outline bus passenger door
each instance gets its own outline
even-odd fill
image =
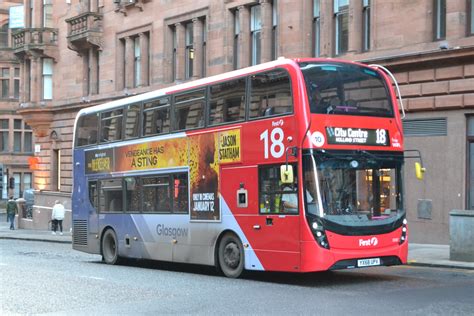
[[[279,271],[298,271],[300,267],[299,228],[299,218],[298,213],[292,215],[275,212],[267,212],[261,207],[265,197],[259,193],[259,168],[256,166],[248,167],[222,168],[221,173],[221,191],[227,206],[244,234],[250,246],[254,251],[260,263],[265,270]],[[243,189],[247,191],[247,206],[239,206],[237,199],[238,191]],[[252,267],[253,263],[246,262],[246,267]]]
[[[88,210],[89,233],[94,235],[98,234],[99,230],[99,223],[98,210],[99,202],[98,181],[96,180],[88,182],[88,192],[89,200],[81,200],[82,204],[80,207]]]

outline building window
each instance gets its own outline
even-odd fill
[[[14,183],[13,194],[15,198],[19,198],[21,193],[20,187],[21,183],[21,173],[15,172],[13,174]]]
[[[239,65],[239,43],[240,25],[239,10],[235,10],[234,13],[234,26],[233,47],[233,69],[238,69]]]
[[[43,27],[48,28],[52,28],[53,26],[52,12],[52,8],[53,4],[52,5],[52,0],[43,0]]]
[[[136,37],[133,39],[134,45],[134,87],[136,87],[140,86],[141,80],[141,70],[142,72],[141,65],[141,48],[140,37]]]
[[[434,40],[440,40],[445,38],[446,34],[446,0],[434,0],[434,19],[433,23],[434,29]]]
[[[371,6],[370,0],[363,0],[363,8],[362,21],[363,31],[362,33],[363,37],[362,42],[363,46],[363,50],[366,51],[370,50],[370,4]]]
[[[252,6],[250,10],[251,26],[250,32],[251,34],[251,65],[255,65],[261,63],[261,32],[262,28],[261,21],[261,8],[258,4],[257,6]]]
[[[8,152],[9,150],[9,119],[0,119],[0,152]]]
[[[52,98],[53,83],[52,79],[53,71],[53,59],[49,58],[43,58],[42,82],[43,86],[43,100],[51,100]]]
[[[335,26],[334,31],[335,37],[335,47],[334,51],[335,55],[340,55],[346,53],[348,50],[348,41],[349,11],[349,0],[334,0],[334,16]]]
[[[23,188],[24,190],[31,189],[32,187],[32,173],[24,173],[23,176]]]
[[[178,60],[177,55],[178,51],[178,43],[176,26],[174,26],[172,30],[172,81],[176,81],[177,79],[177,64]]]
[[[4,48],[8,47],[8,31],[9,25],[8,23],[3,25],[0,28],[0,48]]]
[[[22,123],[21,119],[14,119],[14,152],[19,153],[22,151],[21,145],[22,135]]]
[[[1,86],[1,91],[0,98],[4,99],[8,99],[9,98],[10,80],[10,69],[8,68],[1,68],[0,76]]]
[[[14,97],[15,99],[19,99],[20,91],[20,68],[14,68]]]
[[[124,35],[120,38],[119,38],[117,50],[119,65],[118,63],[117,82],[118,82],[117,89],[121,90],[145,86],[149,84],[149,80],[148,76],[149,72],[149,51],[150,39],[148,31],[144,31],[130,35]],[[97,60],[96,65],[97,72],[95,84],[98,85],[99,71],[99,51],[95,55]]]
[[[321,52],[320,51],[320,39],[321,33],[320,24],[321,20],[320,11],[321,7],[320,6],[320,0],[313,0],[313,54],[315,57],[319,57]]]
[[[193,74],[194,49],[193,44],[193,23],[191,22],[192,23],[187,23],[185,26],[185,79],[189,79],[192,78]]]
[[[14,136],[13,151],[16,153],[22,153],[20,152],[30,153],[33,151],[32,144],[32,132],[31,127],[26,124],[27,123],[19,119],[14,119]]]
[[[273,0],[272,13],[272,60],[275,60],[278,56],[278,14],[277,9],[278,7],[277,0]]]
[[[467,35],[470,36],[474,35],[474,0],[468,0],[467,7],[468,12],[467,15],[468,19],[467,28]]]
[[[206,67],[207,59],[206,55],[207,37],[207,29],[206,25],[207,21],[204,15],[200,15],[204,12],[200,11],[199,14],[187,15],[184,21],[174,20],[169,22],[168,26],[170,31],[168,45],[171,49],[167,52],[172,59],[172,72],[168,78],[173,81],[180,81],[198,77],[204,77],[206,74]]]
[[[23,146],[23,151],[26,153],[32,153],[33,151],[33,135],[32,130],[30,126],[24,122],[23,139],[24,137]]]

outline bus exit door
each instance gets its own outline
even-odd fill
[[[251,166],[249,167],[221,168],[221,192],[234,217],[238,223],[259,260],[265,270],[280,271],[298,271],[300,267],[299,218],[298,214],[291,215],[275,212],[266,212],[260,207],[263,197],[259,192],[259,171],[257,166]],[[238,192],[243,189],[246,189],[248,202],[246,204],[238,202]]]

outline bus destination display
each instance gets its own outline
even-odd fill
[[[380,146],[390,146],[388,130],[384,129],[372,129],[358,128],[336,127],[326,127],[326,133],[329,144],[342,145],[354,144],[355,145]]]

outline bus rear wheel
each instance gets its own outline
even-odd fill
[[[242,244],[239,238],[233,234],[228,233],[223,236],[220,242],[218,251],[219,267],[223,274],[228,277],[233,278],[238,278],[242,273],[244,269],[244,252]]]
[[[118,242],[117,237],[115,233],[112,229],[107,229],[102,238],[101,244],[102,252],[102,258],[105,263],[113,265],[118,263],[119,261],[118,250]]]

